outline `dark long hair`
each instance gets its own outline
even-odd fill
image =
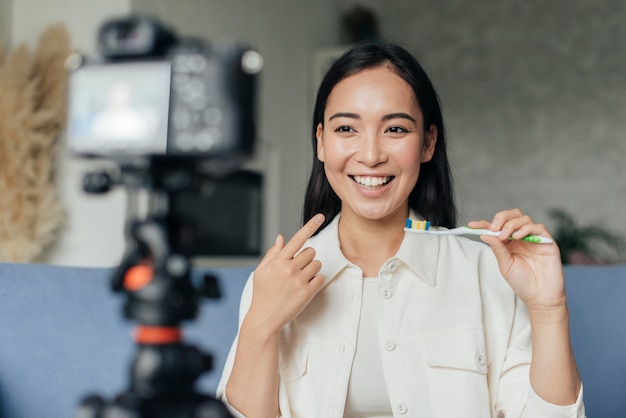
[[[437,139],[433,158],[428,162],[422,164],[417,182],[409,197],[409,207],[434,225],[452,227],[456,225],[456,208],[454,200],[453,183],[446,151],[445,132],[439,98],[427,74],[414,56],[398,44],[366,41],[356,44],[344,53],[328,70],[318,90],[313,117],[312,141],[314,157],[305,197],[303,212],[304,223],[317,213],[323,213],[326,219],[320,230],[328,224],[341,210],[341,201],[331,187],[326,177],[323,164],[318,158],[316,132],[318,124],[324,124],[324,114],[328,97],[335,85],[349,76],[365,70],[389,64],[393,71],[411,86],[423,115],[425,133],[433,123],[437,128]]]

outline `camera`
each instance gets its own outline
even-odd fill
[[[139,187],[158,192],[167,200],[165,209],[155,209],[152,215],[160,218],[166,226],[172,250],[187,256],[257,256],[261,249],[262,174],[239,168],[254,153],[256,81],[263,66],[263,58],[256,50],[237,43],[210,43],[198,38],[180,37],[156,18],[144,15],[132,15],[104,22],[97,33],[98,55],[73,54],[65,61],[68,72],[68,104],[66,147],[74,156],[102,158],[113,161],[117,169],[87,173],[82,186],[89,193],[105,193],[118,184],[129,187],[129,197],[134,198]]]
[[[66,60],[68,71],[68,115],[67,144],[71,153],[85,157],[103,157],[122,162],[138,157],[169,161],[210,160],[218,166],[234,167],[253,153],[255,138],[254,126],[256,77],[263,65],[262,56],[256,51],[241,45],[226,43],[213,45],[196,38],[178,38],[174,31],[149,16],[133,16],[126,18],[112,20],[102,25],[97,36],[101,57],[89,57],[75,53]]]

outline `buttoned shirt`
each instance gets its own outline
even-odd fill
[[[383,369],[394,417],[437,418],[502,418],[506,417],[543,418],[581,418],[585,416],[581,390],[575,405],[557,406],[544,401],[530,388],[529,373],[531,354],[530,326],[527,309],[502,276],[492,251],[483,243],[460,237],[406,233],[398,252],[383,264],[379,272],[377,316]],[[279,360],[279,405],[283,418],[339,418],[343,415],[352,362],[355,353],[362,295],[363,271],[342,255],[338,235],[339,214],[328,226],[306,242],[305,247],[312,247],[322,264],[321,273],[325,279],[323,287],[301,314],[283,328],[280,335]],[[233,363],[237,342],[235,338],[217,392],[236,418],[244,416],[228,404],[224,391]],[[243,291],[240,312],[240,324],[248,309],[252,298],[252,275]]]

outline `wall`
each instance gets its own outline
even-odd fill
[[[11,20],[12,0],[0,0],[0,42],[6,50],[7,46],[11,46],[11,34],[12,24]]]
[[[442,98],[463,220],[490,217],[496,210],[519,206],[540,222],[551,224],[546,212],[553,207],[567,208],[582,222],[600,222],[626,234],[626,165],[622,161],[626,151],[626,79],[623,71],[626,64],[626,3],[610,0],[580,0],[547,2],[531,0],[521,3],[482,0],[469,6],[464,1],[362,0],[379,14],[383,37],[402,41],[421,57]],[[226,0],[146,0],[97,2],[24,0],[14,2],[12,42],[35,39],[48,21],[59,20],[68,22],[76,45],[91,48],[97,20],[108,14],[129,9],[157,14],[184,34],[199,35],[215,41],[232,39],[249,42],[267,58],[260,89],[260,158],[254,164],[272,170],[272,177],[280,180],[269,198],[273,206],[271,228],[290,236],[297,230],[310,156],[310,119],[315,50],[338,45],[338,22],[341,11],[355,3],[351,0],[299,1],[280,0],[231,2]],[[49,260],[58,264],[108,264],[121,254],[121,232],[123,197],[87,198],[77,191],[80,167],[64,158],[60,164],[62,189],[71,215],[69,228]]]

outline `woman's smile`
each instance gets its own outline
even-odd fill
[[[360,186],[368,190],[376,190],[382,188],[391,182],[395,178],[392,176],[378,176],[356,175],[350,176],[352,180]]]

